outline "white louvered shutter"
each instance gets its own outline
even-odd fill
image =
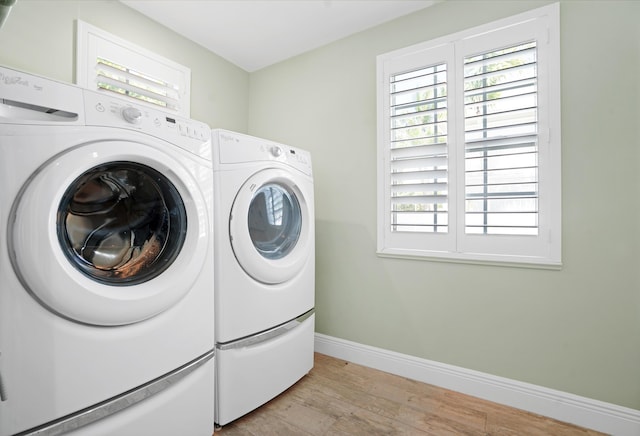
[[[77,44],[77,84],[86,88],[113,93],[141,104],[162,109],[186,117],[190,117],[190,69],[81,21],[78,21]]]
[[[390,80],[390,149],[391,221],[392,231],[419,232],[448,232],[448,173],[447,126],[447,65],[442,63],[436,65],[392,76]]]
[[[537,70],[536,43],[530,42],[465,58],[464,63],[465,192],[465,232],[472,234],[538,235],[538,136]]]
[[[176,113],[180,112],[181,103],[180,100],[180,88],[178,84],[167,82],[148,73],[141,72],[137,70],[97,56],[95,67],[95,84],[98,89],[109,91],[114,93],[150,104]]]

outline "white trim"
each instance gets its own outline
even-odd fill
[[[640,410],[633,409],[527,383],[463,368],[411,356],[316,333],[315,338],[315,351],[324,354],[383,371],[509,406],[587,428],[618,436],[640,436]]]

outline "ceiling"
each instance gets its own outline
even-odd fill
[[[140,0],[119,0],[124,4],[134,9],[247,71],[252,72],[366,29],[432,5],[439,0]]]

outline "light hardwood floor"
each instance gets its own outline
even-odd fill
[[[316,353],[314,369],[295,385],[262,407],[216,431],[215,436],[245,436],[368,435],[533,435],[599,435],[599,433],[529,413],[351,363]]]

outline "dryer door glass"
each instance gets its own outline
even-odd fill
[[[255,247],[262,256],[268,259],[279,259],[284,257],[292,251],[300,237],[302,218],[299,202],[294,194],[279,184],[272,183],[262,186],[253,196],[248,213],[248,226],[251,239]]]
[[[167,269],[176,258],[184,243],[187,225],[185,206],[176,188],[165,176],[148,166],[131,162],[113,162],[87,170],[71,184],[63,196],[58,210],[57,231],[59,241],[66,256],[77,269],[94,280],[111,285],[133,285],[145,282],[157,276]]]

